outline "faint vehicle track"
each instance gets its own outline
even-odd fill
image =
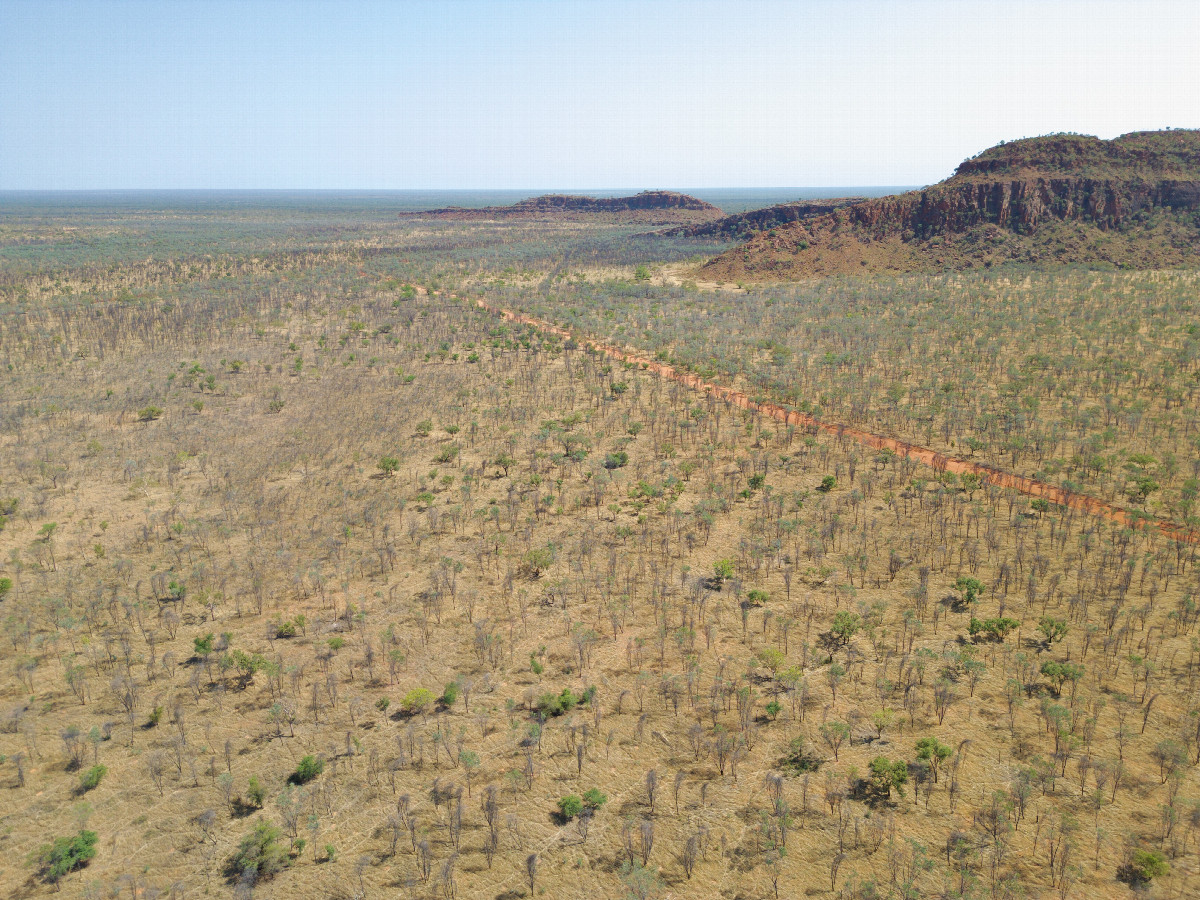
[[[1170,540],[1189,543],[1200,543],[1200,534],[1168,520],[1132,514],[1127,510],[1094,497],[984,464],[946,455],[931,449],[843,424],[823,421],[794,410],[788,410],[774,403],[751,400],[743,391],[705,381],[700,376],[679,372],[673,367],[612,345],[577,335],[566,329],[544,320],[492,305],[477,299],[476,306],[506,320],[528,325],[565,338],[574,338],[585,346],[698,391],[718,397],[737,407],[757,412],[786,424],[818,429],[841,438],[847,438],[877,450],[890,450],[898,455],[916,460],[940,472],[978,475],[983,482],[1094,515],[1123,526],[1136,527],[1140,525],[1155,528]]]

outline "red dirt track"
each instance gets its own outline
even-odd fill
[[[1189,543],[1200,542],[1200,534],[1166,520],[1133,516],[1127,510],[1090,496],[1069,491],[1057,486],[958,457],[949,457],[934,450],[846,425],[821,421],[811,416],[770,403],[751,400],[744,392],[705,381],[698,376],[679,372],[672,367],[611,345],[575,336],[568,330],[546,321],[476,300],[477,306],[506,320],[535,327],[542,331],[577,340],[581,344],[620,361],[637,365],[646,370],[695,390],[716,396],[737,407],[760,413],[786,424],[818,429],[877,450],[885,449],[928,465],[937,472],[970,473],[978,475],[986,483],[1085,512],[1122,526],[1154,527],[1170,540]]]

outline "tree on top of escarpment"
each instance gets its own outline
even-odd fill
[[[1108,141],[1089,135],[1062,133],[1002,142],[959,164],[955,177],[987,177],[1021,175],[1032,173],[1044,176],[1067,176],[1079,178],[1106,179],[1181,177],[1200,178],[1200,130],[1178,129],[1130,133]]]

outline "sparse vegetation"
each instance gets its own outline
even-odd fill
[[[633,237],[634,227],[358,219],[300,238],[292,211],[165,220],[130,211],[114,238],[98,218],[68,247],[51,212],[20,225],[46,241],[0,245],[0,325],[5,353],[0,470],[1,641],[0,790],[10,794],[5,851],[37,870],[25,893],[49,892],[53,865],[68,892],[243,895],[268,876],[282,894],[617,896],[881,896],[990,895],[1115,896],[1129,885],[1184,897],[1197,872],[1197,545],[1183,536],[1029,496],[942,463],[959,456],[1186,525],[1197,514],[1195,275],[1024,269],[892,279],[869,277],[736,291],[675,284],[681,262],[717,246],[681,236]],[[836,424],[905,437],[942,455],[928,460],[865,444],[848,431],[782,421],[655,374],[651,361]],[[476,300],[558,323],[570,333],[480,309]]]

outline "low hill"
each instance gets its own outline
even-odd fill
[[[1046,264],[1101,263],[1136,269],[1200,264],[1200,130],[1131,133],[1109,141],[1078,135],[1055,135],[1000,144],[962,163],[951,178],[925,189],[857,203],[761,234],[703,266],[704,278],[724,280],[775,280],[869,271],[906,272],[982,267],[1007,262]]]
[[[714,221],[668,229],[665,234],[693,237],[708,236],[736,239],[746,239],[758,232],[830,213],[840,208],[860,202],[865,198],[859,197],[799,200],[731,215]]]
[[[407,219],[436,219],[456,221],[485,221],[508,220],[535,221],[595,221],[616,224],[624,223],[661,225],[702,223],[722,218],[721,210],[707,202],[688,195],[669,191],[644,191],[633,196],[616,198],[598,198],[586,196],[551,194],[530,198],[509,206],[472,208],[456,207],[402,213],[401,217]]]

